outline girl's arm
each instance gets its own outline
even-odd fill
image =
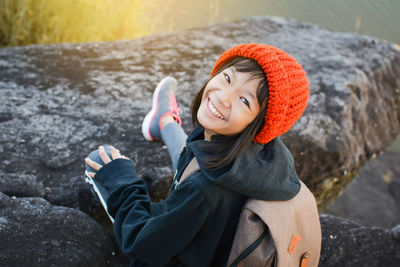
[[[163,266],[179,255],[190,243],[200,230],[209,212],[209,206],[205,197],[198,187],[190,182],[181,184],[169,197],[160,204],[162,212],[155,216],[151,216],[151,202],[147,195],[147,189],[144,180],[137,177],[132,160],[116,159],[103,167],[97,172],[95,179],[109,189],[111,193],[107,201],[108,211],[114,218],[114,231],[118,242],[123,252],[141,262],[154,266]]]

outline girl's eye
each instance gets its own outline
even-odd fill
[[[241,101],[249,107],[250,107],[250,105],[247,99],[243,97],[241,97]]]
[[[229,84],[231,81],[229,75],[228,75],[224,73],[223,73],[225,78],[228,82]]]

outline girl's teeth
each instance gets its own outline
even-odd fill
[[[213,114],[221,119],[225,119],[224,118],[216,109],[212,104],[210,100],[208,103],[209,108],[212,113]]]

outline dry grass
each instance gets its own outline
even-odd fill
[[[130,39],[148,34],[151,30],[151,21],[145,16],[144,3],[147,4],[153,0],[0,0],[0,46],[16,46],[32,44],[38,44],[68,42],[82,42],[105,41],[124,39]]]

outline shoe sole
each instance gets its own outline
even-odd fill
[[[92,191],[95,192],[99,199],[103,207],[106,212],[112,223],[114,223],[114,219],[113,218],[108,212],[106,203],[100,192],[100,191],[93,179],[89,176],[88,171],[85,171],[85,179],[86,183],[88,183],[91,187]]]
[[[161,89],[166,82],[170,79],[172,79],[174,83],[177,83],[174,77],[167,76],[158,84],[153,94],[152,104],[152,108],[150,112],[146,115],[142,124],[142,133],[146,140],[150,141],[154,141],[154,138],[151,136],[150,131],[150,126],[153,119],[157,111],[158,105],[158,96]],[[173,90],[174,92],[175,94],[175,90]],[[176,87],[177,86],[173,87],[176,88]]]

